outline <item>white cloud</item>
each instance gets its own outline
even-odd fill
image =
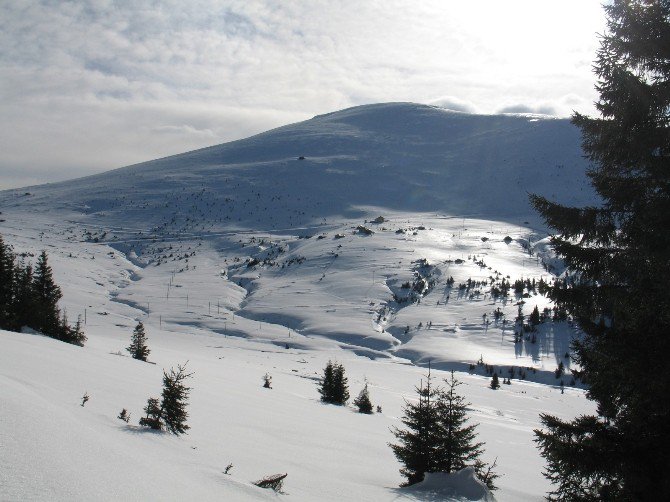
[[[525,104],[519,104],[506,106],[498,110],[497,113],[506,114],[521,114],[525,113],[545,115],[557,115],[556,110],[553,106],[549,105],[539,105],[533,106]]]
[[[455,111],[469,113],[477,113],[478,111],[476,106],[474,103],[452,96],[443,96],[428,103],[429,104],[450,110]]]
[[[54,2],[31,0],[0,3],[0,176],[0,188],[23,183],[15,174],[31,172],[30,179],[49,181],[94,172],[247,136],[276,126],[357,104],[388,101],[438,103],[452,109],[490,113],[513,106],[552,111],[565,117],[575,109],[592,113],[595,96],[590,66],[597,46],[596,32],[602,31],[603,19],[599,0],[542,1],[486,2],[388,0],[382,3],[352,1],[326,2],[251,0],[217,0],[116,2],[100,0]]]

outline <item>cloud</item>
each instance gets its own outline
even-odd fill
[[[452,96],[444,96],[431,101],[427,104],[429,104],[450,110],[455,111],[469,113],[477,113],[478,111],[476,106],[471,102]]]
[[[549,105],[536,105],[534,106],[522,104],[515,104],[506,106],[498,110],[497,113],[506,114],[504,113],[515,114],[522,114],[526,113],[531,114],[537,114],[554,116],[557,115],[557,111],[553,106]]]
[[[586,61],[592,60],[603,18],[599,0],[567,0],[556,10],[551,2],[521,1],[502,6],[482,0],[467,2],[389,0],[381,4],[346,0],[321,4],[264,0],[217,0],[112,2],[107,0],[51,1],[0,2],[0,162],[0,186],[11,186],[8,172],[33,172],[32,178],[47,181],[90,173],[235,139],[319,114],[360,104],[389,101],[432,103],[459,111],[490,113],[524,103],[566,116],[574,109],[592,111],[593,77]],[[570,25],[570,36],[561,30]]]

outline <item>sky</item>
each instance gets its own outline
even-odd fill
[[[592,65],[606,21],[600,0],[436,0],[313,0],[167,0],[163,1],[61,0],[0,0],[0,190],[64,180],[242,138],[319,114],[363,104],[398,101],[432,104],[470,113],[532,112],[567,117],[574,111],[595,114],[593,103],[597,98]]]

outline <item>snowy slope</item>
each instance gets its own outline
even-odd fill
[[[590,409],[581,390],[569,388],[562,395],[553,372],[560,361],[569,367],[569,339],[576,333],[568,323],[543,323],[534,338],[514,344],[511,322],[493,320],[497,308],[511,321],[521,300],[527,316],[534,305],[551,306],[540,294],[493,299],[489,280],[551,279],[541,262],[554,263],[546,245],[546,233],[527,204],[527,192],[537,192],[575,205],[595,201],[585,177],[577,130],[566,121],[532,116],[473,116],[420,105],[397,103],[352,108],[234,142],[63,183],[0,192],[0,234],[29,260],[43,248],[48,252],[69,318],[84,315],[89,342],[83,350],[36,336],[1,333],[2,431],[11,430],[0,442],[0,499],[187,499],[251,499],[268,497],[248,482],[274,472],[289,471],[287,495],[298,500],[384,500],[421,495],[396,491],[399,467],[386,443],[392,440],[388,426],[399,424],[402,403],[422,376],[429,360],[440,377],[443,370],[465,371],[480,358],[502,373],[526,371],[527,379],[491,392],[482,367],[461,375],[487,447],[488,459],[500,458],[500,500],[539,499],[547,488],[531,435],[541,410],[567,416]],[[135,423],[148,396],[159,394],[161,370],[188,359],[195,372],[191,434],[182,440],[144,432],[114,419],[123,406],[131,410]],[[319,404],[314,381],[330,356],[345,362],[355,396],[366,376],[384,414],[367,417]],[[137,319],[149,328],[152,366],[128,359],[123,350]],[[34,478],[29,466],[45,447],[43,476]],[[276,379],[271,394],[260,389],[260,377],[268,370]],[[431,284],[416,295],[406,286],[422,279]],[[85,390],[95,397],[82,409],[77,402]],[[220,473],[230,461],[236,466],[231,477]],[[469,280],[481,283],[469,289],[457,288]],[[136,473],[146,467],[155,483]],[[81,480],[80,469],[99,484]],[[77,458],[70,469],[64,455]],[[44,406],[55,418],[44,418]],[[97,439],[104,447],[89,448]]]
[[[121,220],[124,224],[169,225],[174,231],[188,217],[204,220],[206,230],[227,230],[233,226],[258,230],[313,225],[338,216],[364,216],[361,206],[376,206],[409,212],[436,211],[446,214],[518,221],[533,216],[527,201],[527,192],[538,192],[578,205],[594,197],[585,182],[578,130],[565,120],[520,115],[470,115],[422,105],[396,103],[362,106],[318,117],[242,140],[153,161],[77,180],[31,188],[27,200],[23,189],[4,192],[3,205],[66,207],[90,215],[89,222]],[[172,221],[175,209],[179,209],[180,217]]]

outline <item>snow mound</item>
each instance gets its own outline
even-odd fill
[[[426,498],[423,495],[431,494],[428,500],[434,501],[438,500],[451,501],[479,501],[494,502],[495,498],[485,484],[477,478],[473,467],[467,467],[463,469],[452,473],[427,473],[423,481],[412,486],[408,490],[415,493],[422,500]]]

